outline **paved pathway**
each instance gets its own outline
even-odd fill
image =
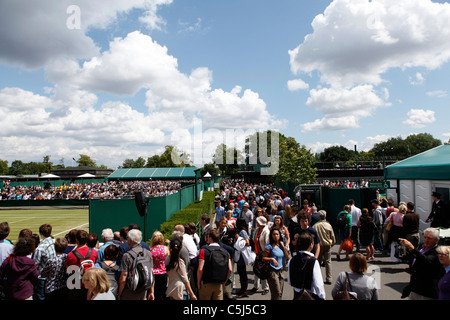
[[[369,269],[367,273],[372,275],[376,279],[380,289],[379,294],[380,300],[401,300],[402,289],[409,283],[409,274],[404,271],[408,266],[404,263],[395,263],[390,258],[385,256],[380,253],[375,253],[375,259],[369,262]],[[336,254],[339,246],[335,245],[332,249],[332,271],[333,279],[331,285],[325,285],[326,299],[332,300],[331,292],[338,274],[343,271],[350,271],[348,259],[344,261],[345,253],[341,253],[341,261],[337,261]],[[252,295],[249,291],[249,297],[238,299],[238,301],[253,300],[270,300],[270,293],[266,295],[262,295],[261,289]],[[292,288],[286,280],[283,293],[283,300],[292,300],[293,296],[293,292]],[[253,284],[254,274],[248,266],[249,282],[248,289],[253,289]],[[240,288],[239,277],[234,267],[235,275],[234,280],[236,288]],[[322,267],[322,275],[325,276],[325,268]],[[287,273],[285,270],[284,276],[287,281]],[[364,250],[361,251],[364,255]]]

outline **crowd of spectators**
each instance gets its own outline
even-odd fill
[[[238,180],[224,180],[215,198],[215,214],[202,214],[198,225],[194,222],[175,226],[169,240],[164,240],[162,233],[156,230],[148,242],[143,239],[139,225],[132,224],[114,232],[106,224],[101,235],[73,229],[64,237],[53,238],[51,225],[44,224],[38,229],[39,237],[28,229],[22,230],[16,242],[8,241],[9,227],[8,222],[0,223],[0,277],[5,298],[10,299],[129,300],[207,300],[240,299],[258,291],[272,300],[282,299],[284,291],[289,284],[295,299],[302,300],[306,294],[319,299],[333,299],[341,295],[348,281],[352,282],[354,294],[361,300],[379,300],[377,283],[364,273],[373,253],[368,251],[363,255],[364,248],[374,245],[380,251],[389,246],[384,240],[400,243],[405,249],[411,280],[403,295],[412,299],[448,299],[450,292],[447,273],[450,269],[449,247],[438,245],[439,236],[434,228],[425,229],[423,246],[415,242],[417,230],[405,230],[405,223],[411,216],[411,224],[418,219],[410,204],[406,203],[409,213],[403,213],[402,204],[397,208],[381,207],[377,199],[372,200],[372,208],[358,209],[350,199],[341,214],[346,215],[343,238],[351,237],[355,242],[354,251],[347,252],[350,271],[341,273],[333,283],[331,268],[331,248],[336,242],[333,229],[326,219],[328,213],[305,200],[298,207],[285,191],[272,184],[253,184]],[[151,287],[136,291],[129,289],[127,276],[132,270],[132,252],[142,252],[152,265],[153,281]],[[67,271],[80,267],[83,259],[91,259],[94,264],[78,282],[82,284],[71,288],[73,277]],[[268,277],[259,279],[256,273],[249,273],[247,268],[256,262],[256,256],[269,264],[270,270]],[[386,228],[389,218],[397,225],[399,220],[394,217],[405,214],[401,233],[395,227],[391,233]],[[210,257],[213,251],[221,251],[226,258],[226,264],[221,264]],[[331,297],[326,297],[325,285],[333,285]],[[249,288],[250,277],[254,277],[253,288]],[[212,261],[217,262],[217,269],[211,269]],[[365,218],[369,222],[368,229],[362,223]],[[322,278],[321,267],[325,267],[325,279]],[[370,229],[371,236],[364,235]],[[283,274],[287,270],[287,280]],[[383,231],[388,232],[385,238]]]
[[[365,188],[369,187],[369,182],[372,181],[379,182],[380,180],[375,179],[371,180],[367,179],[355,180],[336,180],[324,179],[319,181],[319,180],[315,181],[315,184],[333,188],[341,188],[352,189]]]
[[[0,194],[0,200],[65,200],[112,199],[120,199],[133,198],[136,191],[143,191],[146,197],[158,197],[165,196],[176,193],[180,190],[183,181],[177,180],[158,180],[132,181],[112,180],[114,181],[101,182],[73,183],[54,186],[50,185],[33,185],[29,186],[21,185],[11,186],[10,182],[6,182]]]

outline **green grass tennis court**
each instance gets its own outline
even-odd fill
[[[39,233],[39,227],[43,224],[47,223],[52,225],[52,235],[55,237],[64,236],[72,229],[82,229],[89,232],[89,209],[34,209],[20,210],[22,209],[6,210],[1,209],[0,212],[0,222],[8,222],[10,229],[10,234],[7,238],[16,243],[20,230],[27,228],[30,229],[37,234]]]

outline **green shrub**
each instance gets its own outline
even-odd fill
[[[195,201],[190,204],[184,208],[175,213],[169,218],[167,222],[161,224],[160,231],[164,235],[165,239],[170,239],[170,238],[175,226],[180,224],[183,225],[192,222],[199,224],[200,216],[205,213],[212,216],[215,207],[214,202],[216,192],[212,191],[208,191],[203,193],[202,201]]]

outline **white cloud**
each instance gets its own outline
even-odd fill
[[[424,83],[425,79],[421,73],[419,72],[417,72],[414,77],[410,77],[409,80],[409,82],[413,85],[420,85]]]
[[[4,87],[0,92],[0,108],[5,108],[9,111],[15,112],[20,111],[25,111],[29,112],[34,110],[32,109],[44,109],[50,107],[51,103],[50,99],[16,87]]]
[[[428,124],[430,124],[436,121],[435,114],[435,112],[431,110],[417,109],[412,109],[406,114],[408,115],[408,119],[402,122],[405,124],[411,127],[420,128],[424,127]]]
[[[92,92],[106,92],[120,96],[132,96],[142,89],[146,90],[146,99],[145,104],[149,109],[149,113],[160,112],[176,113],[184,118],[179,123],[186,123],[196,115],[202,117],[205,122],[205,127],[226,128],[240,128],[275,129],[286,124],[283,120],[277,120],[267,110],[267,106],[257,93],[249,89],[242,90],[241,86],[235,86],[229,93],[221,89],[211,89],[212,71],[204,67],[195,68],[189,75],[179,72],[177,59],[169,54],[167,48],[158,44],[149,36],[136,31],[129,33],[125,38],[116,38],[111,42],[109,50],[84,62],[82,66],[71,63],[56,62],[47,68],[47,77],[64,86],[75,86],[77,90]],[[236,115],[239,115],[239,121],[236,121]]]
[[[309,84],[305,82],[301,79],[295,79],[293,80],[289,80],[287,83],[288,88],[290,91],[294,91],[307,89],[309,88]]]
[[[336,130],[355,128],[359,127],[359,118],[371,116],[376,108],[390,105],[377,95],[372,85],[362,85],[350,89],[330,88],[312,89],[306,103],[310,107],[326,115],[323,119],[317,119],[312,122],[303,124],[303,128],[305,132],[313,130],[327,129]]]
[[[342,91],[341,96],[357,88],[369,85],[374,86],[369,100],[374,101],[375,95],[387,97],[386,92],[376,93],[375,88],[386,82],[382,76],[392,68],[404,69],[419,67],[429,70],[437,69],[450,58],[450,30],[447,26],[450,19],[450,5],[438,3],[427,0],[401,0],[397,1],[383,0],[374,1],[358,0],[334,0],[323,13],[316,16],[312,23],[313,32],[305,37],[300,45],[289,51],[291,71],[295,74],[311,74],[316,71],[322,83],[320,88],[310,91],[310,104],[319,98],[313,95],[322,92],[322,96],[333,91]],[[336,111],[348,113],[354,111],[348,122],[349,127],[357,127],[360,118],[373,114],[378,107],[386,105],[380,101],[370,104],[368,108],[361,104],[342,102],[337,107],[327,103],[331,99],[325,99],[325,105],[313,104],[309,106],[324,113],[324,117],[303,125],[305,131],[324,129],[343,129],[347,127],[341,122],[344,118],[335,116]],[[416,84],[422,83],[424,78],[422,73],[418,73],[411,79]],[[322,89],[325,85],[329,86],[328,93]]]
[[[427,95],[431,97],[442,98],[447,97],[448,95],[447,91],[443,90],[433,90],[435,91],[430,91],[426,92]]]
[[[99,48],[87,34],[92,29],[103,29],[112,24],[119,14],[127,13],[133,8],[143,10],[141,21],[149,28],[160,29],[165,21],[156,14],[159,6],[171,4],[172,0],[133,0],[125,1],[119,0],[99,1],[81,0],[76,2],[77,11],[68,10],[75,2],[71,0],[42,0],[38,2],[27,2],[11,0],[2,0],[2,10],[0,10],[0,42],[2,46],[0,53],[0,60],[32,69],[44,66],[55,59],[67,58],[78,59],[87,59],[99,53]],[[75,28],[68,27],[76,18]]]
[[[321,73],[322,81],[329,84],[340,82],[347,86],[351,86],[358,83],[367,83],[378,84],[382,82],[381,75],[391,68],[405,68],[420,66],[430,69],[436,69],[450,58],[450,30],[446,27],[450,17],[450,6],[426,0],[401,0],[397,1],[381,0],[368,2],[364,0],[335,0],[326,9],[324,13],[316,16],[312,23],[313,33],[306,36],[302,44],[289,52],[292,72],[297,73],[302,72],[307,73],[317,70]]]
[[[179,33],[186,32],[195,32],[201,30],[202,26],[202,19],[198,17],[195,23],[184,22],[180,20],[179,19],[178,24],[180,27]]]
[[[54,60],[46,66],[45,73],[48,80],[54,82],[54,86],[44,88],[48,97],[18,88],[4,88],[0,93],[0,125],[0,140],[5,146],[13,143],[12,135],[29,150],[50,154],[54,157],[70,159],[80,153],[88,154],[94,158],[107,158],[107,165],[117,167],[126,158],[147,155],[162,145],[172,144],[171,134],[177,130],[192,131],[194,117],[203,120],[203,130],[248,129],[277,129],[286,125],[286,120],[279,120],[268,112],[266,104],[256,92],[237,85],[229,92],[219,88],[212,89],[212,71],[204,67],[195,68],[189,75],[179,72],[176,58],[168,54],[168,49],[158,44],[149,36],[135,30],[123,38],[115,38],[108,49],[79,64],[77,60],[69,57]],[[131,97],[141,90],[145,90],[145,104],[148,108],[147,112],[139,111],[123,101],[116,101],[114,97]],[[1,157],[19,157],[24,160],[31,156],[18,148],[15,152],[7,153]],[[99,105],[99,95],[102,91],[112,95]]]

